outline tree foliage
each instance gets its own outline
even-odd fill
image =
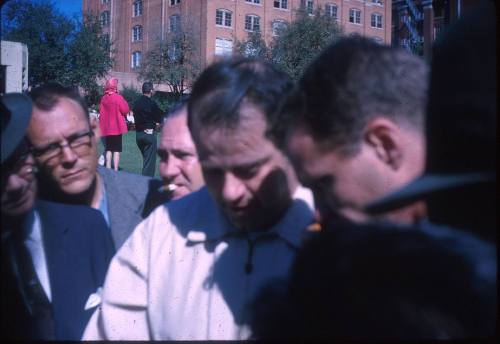
[[[85,16],[82,20],[72,19],[59,12],[49,0],[35,2],[24,0],[12,0],[6,4],[4,11],[3,34],[2,39],[24,43],[28,46],[28,65],[30,84],[32,86],[48,82],[58,82],[66,86],[74,86],[82,88],[85,92],[88,101],[93,104],[102,91],[97,82],[99,78],[103,78],[112,66],[113,61],[110,55],[111,44],[102,33],[98,18],[89,14]]]
[[[102,34],[100,24],[98,18],[90,14],[85,14],[83,22],[77,24],[80,24],[68,48],[68,80],[70,84],[79,86],[86,91],[87,97],[90,103],[96,103],[98,98],[102,95],[102,88],[97,84],[98,79],[104,78],[113,65],[113,61],[110,54],[111,48],[111,44],[108,38]]]
[[[201,59],[199,50],[195,42],[195,35],[188,29],[189,25],[183,25],[176,30],[169,33],[163,40],[159,39],[150,50],[148,50],[141,64],[139,71],[139,78],[144,81],[150,81],[156,84],[165,84],[169,86],[173,94],[175,99],[179,99],[190,87],[200,72],[201,68]]]
[[[259,33],[253,33],[249,34],[248,39],[236,44],[236,50],[243,55],[262,57],[270,60],[278,65],[294,79],[296,80],[300,77],[307,66],[322,50],[341,36],[342,32],[335,19],[319,10],[312,15],[307,14],[304,10],[298,10],[295,14],[295,19],[290,23],[277,29],[276,35],[271,43],[267,45]]]
[[[55,9],[49,2],[10,1],[5,6],[4,10],[3,31],[4,33],[2,39],[12,41],[25,43],[28,47],[29,65],[29,78],[31,86],[50,81],[64,82],[68,71],[67,58],[68,46],[74,27],[72,20],[66,17]]]

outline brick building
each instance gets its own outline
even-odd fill
[[[346,33],[356,33],[370,37],[381,43],[391,44],[391,8],[392,0],[83,0],[83,12],[91,12],[99,16],[105,33],[113,43],[115,65],[111,74],[119,79],[121,85],[138,85],[135,71],[147,51],[154,46],[155,42],[182,23],[195,33],[203,67],[212,62],[217,55],[232,54],[235,41],[245,41],[249,32],[259,30],[267,43],[272,40],[276,29],[280,26],[292,21],[297,10],[301,6],[311,13],[320,8],[335,18]]]

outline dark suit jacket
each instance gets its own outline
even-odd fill
[[[108,265],[114,253],[114,248],[109,230],[101,213],[88,207],[38,201],[37,207],[40,217],[42,229],[43,241],[46,258],[52,297],[52,307],[56,340],[80,340],[86,325],[95,308],[84,310],[86,302],[91,294],[96,292],[103,284]],[[8,251],[2,249],[2,338],[39,339],[33,331],[33,320],[29,315],[11,268],[11,257],[3,254]],[[3,248],[11,244],[15,238],[11,236],[2,242]]]
[[[134,229],[156,206],[161,204],[168,200],[166,195],[158,192],[158,188],[163,184],[160,180],[126,172],[113,170],[98,166],[97,171],[103,182],[107,197],[109,218],[112,236],[117,251],[130,235]]]

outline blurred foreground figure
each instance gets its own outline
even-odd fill
[[[38,340],[76,340],[80,338],[92,311],[99,303],[98,289],[102,286],[109,261],[114,253],[114,249],[109,232],[101,215],[96,211],[86,207],[66,205],[36,200],[37,184],[35,163],[25,136],[32,110],[30,99],[22,94],[7,94],[2,97],[1,122],[1,162],[2,176],[1,180],[2,298],[1,335],[3,339]]]
[[[265,288],[254,304],[253,329],[256,338],[323,338],[408,340],[494,338],[497,324],[497,268],[495,239],[496,235],[496,80],[495,11],[493,3],[489,4],[464,16],[435,44],[431,76],[430,97],[427,116],[427,164],[425,173],[407,186],[368,207],[367,212],[391,210],[419,199],[427,200],[430,220],[441,225],[425,221],[411,227],[375,224],[357,225],[344,224],[316,234],[300,252],[294,265],[291,280],[277,282]]]
[[[157,152],[160,159],[159,172],[164,184],[163,190],[169,195],[171,200],[175,200],[199,189],[204,186],[204,182],[201,167],[195,145],[191,136],[187,123],[187,101],[181,101],[173,107],[168,115],[164,118],[161,133],[159,147]]]
[[[273,129],[272,133],[291,160],[303,185],[310,188],[314,194],[316,205],[324,222],[347,219],[356,222],[363,222],[374,218],[363,210],[364,205],[402,186],[423,172],[425,158],[424,116],[428,84],[428,67],[422,59],[401,49],[378,44],[367,38],[359,37],[343,38],[330,46],[309,66],[300,80],[294,93],[289,97]],[[420,203],[385,215],[384,218],[403,223],[414,223],[426,214]]]
[[[112,261],[105,283],[102,307],[94,314],[85,331],[84,339],[139,340],[225,340],[247,339],[250,335],[248,305],[263,284],[273,278],[287,276],[306,226],[312,222],[312,194],[299,185],[290,163],[265,134],[282,99],[292,87],[291,78],[267,62],[250,59],[236,59],[218,62],[207,68],[195,83],[188,104],[188,124],[196,146],[207,187],[156,209],[147,219],[140,224]]]

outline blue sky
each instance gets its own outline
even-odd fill
[[[76,14],[80,17],[81,16],[82,4],[82,0],[52,0],[52,1],[57,8],[62,12],[67,15],[71,17],[75,14]]]

